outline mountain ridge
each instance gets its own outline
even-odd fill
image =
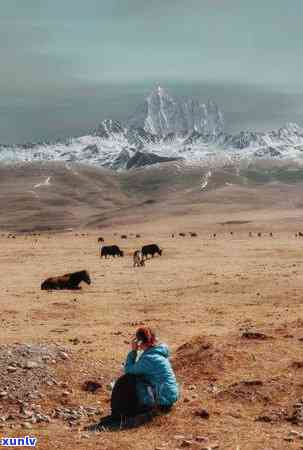
[[[22,145],[0,145],[0,163],[27,161],[51,161],[76,162],[119,170],[132,170],[132,168],[152,164],[159,164],[163,161],[181,159],[190,163],[222,165],[231,160],[236,161],[245,160],[252,161],[263,158],[302,160],[303,151],[303,128],[293,123],[289,123],[277,130],[267,132],[245,131],[235,134],[224,133],[224,121],[223,114],[215,103],[209,99],[205,104],[197,99],[176,100],[169,96],[165,90],[159,86],[146,98],[136,112],[123,123],[112,119],[106,119],[87,135],[49,143],[29,143]]]

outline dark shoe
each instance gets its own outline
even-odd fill
[[[110,415],[101,419],[98,423],[88,426],[84,428],[85,431],[100,432],[104,431],[117,430],[121,428],[121,422],[122,422],[121,418],[114,417]]]
[[[143,425],[152,421],[155,415],[153,411],[149,411],[130,417],[126,417],[122,420],[121,425],[122,429],[129,429],[138,427]]]

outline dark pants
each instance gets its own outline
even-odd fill
[[[150,408],[140,404],[137,396],[136,385],[137,378],[135,375],[125,374],[118,379],[115,384],[112,392],[111,401],[111,415],[102,418],[99,423],[86,428],[86,430],[95,431],[112,430],[134,428],[149,422],[160,412],[165,413],[169,412],[172,408],[168,406],[155,408],[153,407]]]
[[[112,391],[111,400],[111,412],[112,416],[116,417],[125,416],[135,416],[140,411],[140,407],[138,399],[136,386],[137,378],[135,375],[129,374],[125,374],[118,379],[115,384]]]

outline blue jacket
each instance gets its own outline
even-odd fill
[[[169,406],[176,402],[179,396],[179,391],[174,372],[168,359],[169,355],[168,347],[164,344],[159,344],[144,351],[136,363],[137,351],[132,351],[128,354],[125,365],[125,373],[138,375],[137,388],[137,393],[141,404],[149,406],[158,405],[165,406]]]

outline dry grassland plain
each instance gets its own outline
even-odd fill
[[[129,342],[138,325],[145,324],[156,329],[160,340],[171,346],[172,360],[181,388],[181,397],[171,415],[156,418],[153,423],[138,429],[109,433],[88,434],[82,431],[85,425],[98,419],[91,417],[74,426],[54,417],[49,424],[41,423],[33,424],[31,429],[23,430],[17,420],[12,429],[6,421],[0,429],[3,437],[29,435],[38,437],[37,448],[45,450],[56,449],[144,450],[189,448],[197,449],[218,447],[223,450],[277,450],[298,449],[303,446],[298,436],[288,434],[294,430],[300,433],[301,429],[295,422],[293,407],[303,396],[303,316],[302,297],[303,289],[302,266],[303,241],[294,236],[301,225],[301,210],[272,210],[268,211],[254,210],[238,213],[202,215],[189,213],[180,217],[140,218],[140,223],[127,223],[101,229],[84,229],[58,233],[41,233],[39,237],[16,233],[16,239],[1,237],[0,263],[2,283],[0,296],[1,344],[26,343],[60,344],[70,352],[69,359],[52,367],[57,377],[65,387],[44,385],[44,396],[38,402],[45,413],[51,415],[55,407],[99,406],[106,415],[109,411],[110,392],[106,386],[123,372],[121,366],[129,349]],[[89,286],[83,283],[81,291],[40,291],[40,284],[46,277],[84,269],[89,271],[93,283]],[[144,244],[156,242],[163,248],[163,256],[148,260],[145,267],[132,268],[132,252]],[[97,239],[101,235],[106,243],[119,245],[125,252],[125,258],[99,259]],[[82,391],[82,384],[88,380],[100,381],[102,389],[94,394]],[[10,408],[18,408],[0,399],[1,417]],[[199,416],[201,409],[209,411],[208,419]],[[197,232],[197,237],[188,237],[188,231]],[[186,232],[186,238],[179,237],[178,232]],[[127,234],[127,239],[120,239],[120,234]]]

